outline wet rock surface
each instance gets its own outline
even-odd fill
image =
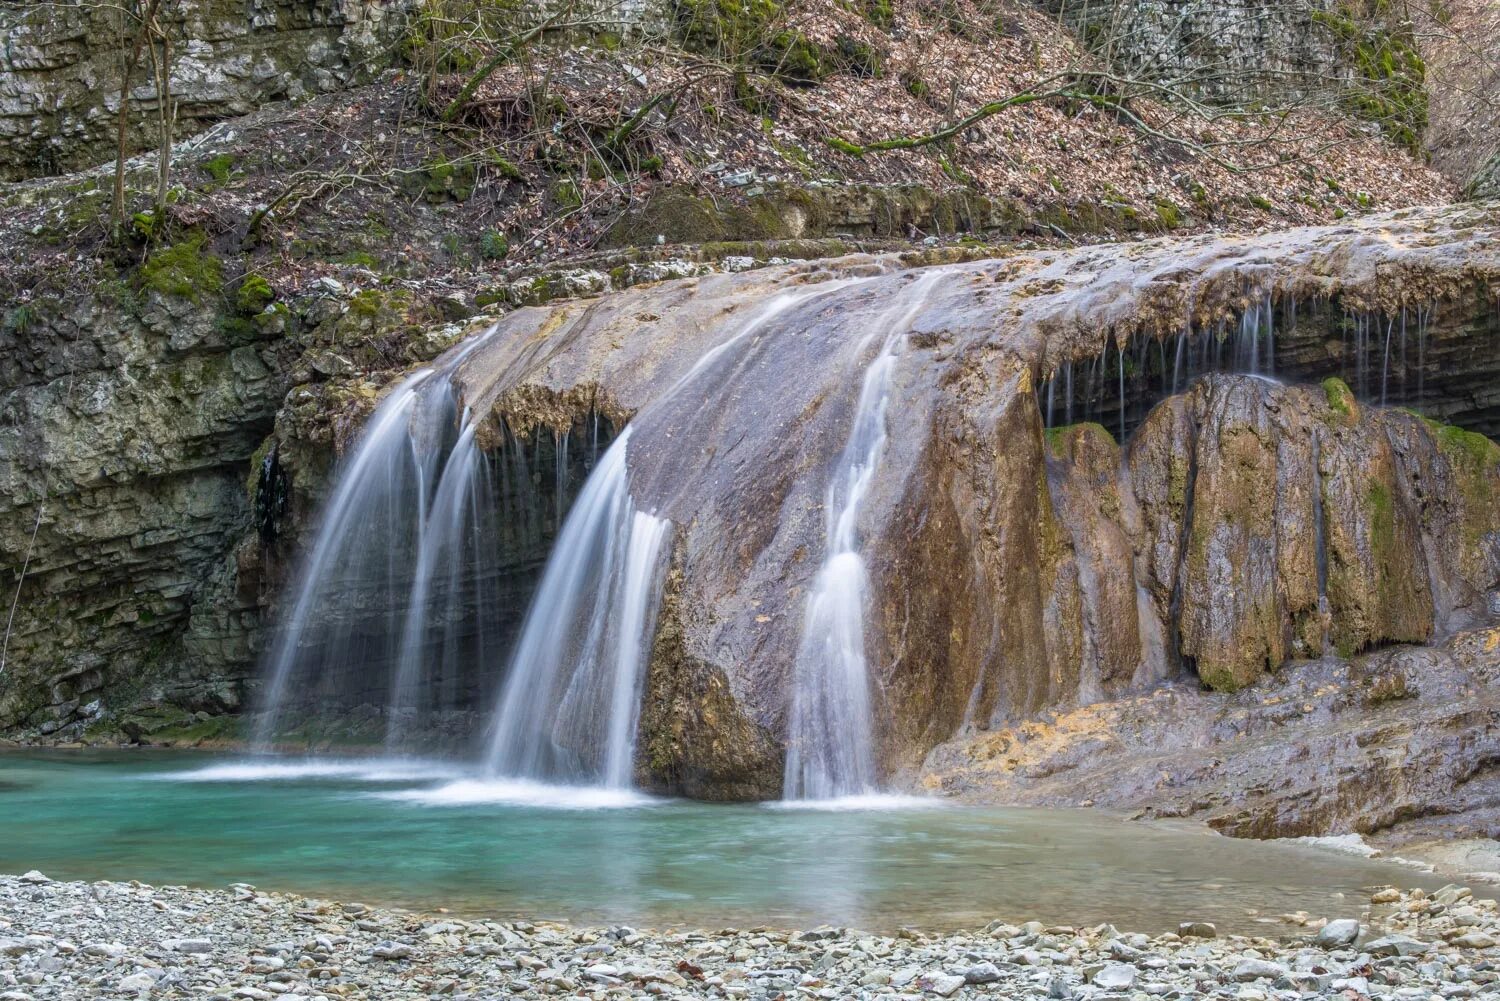
[[[1254,837],[1298,837],[1345,831],[1380,835],[1380,843],[1398,846],[1494,831],[1494,768],[1500,719],[1493,688],[1500,665],[1500,631],[1489,629],[1461,634],[1435,648],[1396,647],[1346,661],[1337,658],[1292,664],[1233,695],[1210,694],[1191,682],[1049,715],[1008,728],[954,740],[932,752],[923,781],[931,789],[992,802],[1095,806],[1129,810],[1140,816],[1200,818],[1224,833]],[[1469,872],[1488,869],[1481,848],[1473,860],[1447,859],[1445,869]]]
[[[523,997],[846,998],[1000,997],[1073,998],[1134,997],[1270,999],[1300,997],[1400,999],[1491,997],[1500,992],[1500,919],[1495,901],[1477,899],[1464,887],[1448,886],[1434,894],[1385,892],[1379,905],[1348,901],[1350,917],[1293,915],[1302,933],[1278,938],[1127,933],[1106,925],[1090,928],[995,922],[980,930],[941,935],[909,930],[892,937],[826,927],[803,932],[767,929],[667,932],[417,913],[264,892],[242,883],[218,891],[105,882],[56,882],[36,873],[0,878],[0,995],[13,1001],[104,997],[266,999],[279,996],[311,998]]]
[[[1408,296],[1443,298],[1464,338],[1482,345],[1469,283],[1490,266],[1490,238],[1469,239],[1485,210],[1449,215],[1455,245],[1424,222],[1388,216],[1382,227],[1010,257],[908,273],[886,258],[847,258],[746,275],[712,275],[509,315],[457,374],[467,402],[505,422],[556,420],[538,401],[565,400],[581,386],[634,423],[629,459],[636,501],[674,523],[673,594],[661,615],[674,661],[702,680],[697,707],[682,704],[681,669],[654,663],[644,704],[677,706],[673,713],[646,713],[638,775],[649,788],[734,795],[779,787],[788,687],[807,593],[819,563],[826,474],[842,448],[862,371],[891,325],[909,324],[894,380],[888,445],[860,519],[876,607],[866,632],[877,697],[874,726],[885,773],[913,769],[931,747],[963,729],[998,729],[1042,710],[1111,698],[1186,672],[1222,692],[1246,686],[1292,657],[1318,655],[1325,643],[1348,654],[1390,642],[1424,641],[1486,617],[1498,570],[1492,498],[1500,453],[1482,438],[1361,403],[1349,389],[1283,387],[1255,377],[1213,377],[1158,407],[1122,452],[1104,428],[1044,431],[1039,378],[1135,337],[1170,336],[1185,320],[1206,328],[1267,295],[1286,302],[1336,294],[1348,309],[1399,312]],[[1307,345],[1328,333],[1315,322],[1279,341],[1300,378],[1335,375],[1343,356],[1329,351],[1319,372]]]

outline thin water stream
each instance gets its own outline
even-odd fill
[[[801,641],[793,671],[784,792],[786,799],[826,799],[867,794],[877,787],[864,617],[868,583],[858,524],[861,506],[877,472],[887,437],[886,420],[894,371],[910,326],[938,275],[930,272],[902,292],[865,337],[860,352],[877,336],[883,336],[881,348],[865,370],[847,441],[825,490],[825,557],[808,598]]]

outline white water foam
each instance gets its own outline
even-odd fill
[[[894,794],[868,793],[821,799],[786,800],[768,801],[760,805],[770,809],[781,811],[837,812],[882,812],[944,809],[952,805],[945,801],[929,797]]]
[[[1290,843],[1301,844],[1337,853],[1367,858],[1371,858],[1381,855],[1380,850],[1370,845],[1357,833],[1323,836],[1309,836],[1283,839],[1279,839]]]
[[[550,784],[522,779],[503,779],[489,780],[461,779],[434,788],[410,789],[368,794],[372,797],[431,806],[461,806],[495,804],[567,810],[594,810],[642,807],[660,804],[668,801],[625,788]]]
[[[252,760],[227,762],[184,771],[150,773],[145,777],[156,781],[216,783],[307,780],[312,779],[345,779],[368,782],[404,782],[458,778],[468,773],[466,769],[450,763],[409,759],[329,759],[307,758],[288,760]]]

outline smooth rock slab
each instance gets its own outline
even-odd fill
[[[1105,966],[1093,975],[1092,982],[1096,987],[1107,990],[1127,990],[1133,986],[1139,974],[1138,970],[1133,966],[1126,964],[1112,964]]]
[[[917,978],[916,984],[920,989],[942,997],[949,997],[957,993],[966,983],[965,977],[940,973],[925,975]]]
[[[1261,979],[1275,979],[1287,975],[1289,971],[1285,965],[1264,960],[1251,958],[1243,960],[1236,965],[1233,972],[1234,979],[1241,981],[1251,981]]]

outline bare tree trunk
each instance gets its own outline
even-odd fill
[[[117,154],[111,215],[111,228],[114,239],[118,240],[123,236],[125,207],[124,166],[128,148],[129,102],[132,75],[140,60],[142,46],[146,43],[151,25],[154,21],[162,0],[145,0],[145,7],[136,15],[141,25],[122,61],[120,98],[117,122]],[[124,17],[129,16],[127,12],[122,14],[121,34],[125,33]]]
[[[173,130],[175,123],[175,104],[170,93],[170,39],[157,20],[151,23],[152,30],[160,44],[160,58],[156,57],[154,44],[152,50],[156,73],[156,86],[158,98],[158,115],[160,128],[156,206],[158,217],[165,210],[170,177],[170,164]]]

